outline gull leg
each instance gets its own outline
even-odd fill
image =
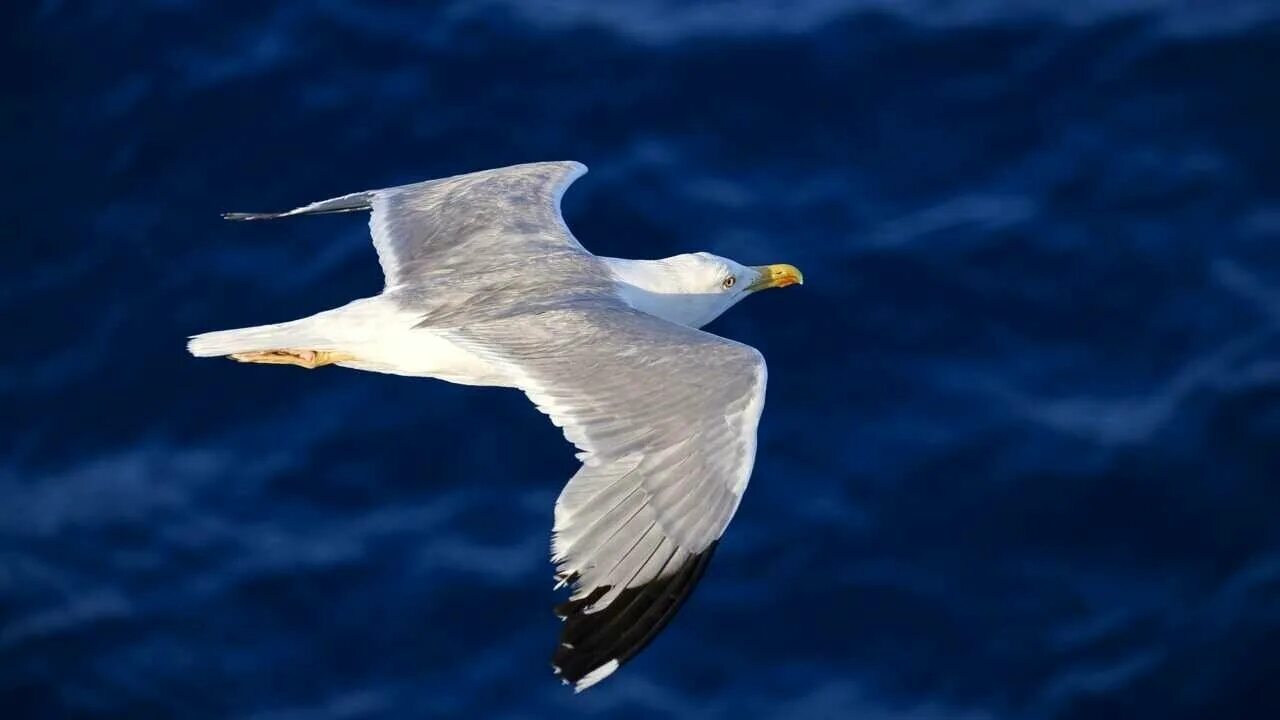
[[[354,356],[345,353],[328,351],[281,349],[276,350],[240,353],[230,354],[231,358],[241,362],[271,364],[294,365],[308,369],[312,369],[340,362],[355,360]]]

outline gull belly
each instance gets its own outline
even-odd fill
[[[514,383],[496,366],[450,340],[443,331],[427,327],[417,327],[421,316],[400,308],[387,298],[380,296],[354,302],[336,310],[314,316],[325,335],[333,338],[334,350],[347,354],[351,357],[335,363],[340,366],[369,371],[408,376],[433,378],[464,385],[512,387]]]

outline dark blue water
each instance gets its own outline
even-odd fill
[[[787,718],[1265,718],[1280,714],[1280,5],[1262,0],[718,2],[560,0],[405,4],[401,2],[50,2],[12,8],[4,30],[5,88],[0,116],[5,186],[0,208],[0,705],[6,718],[770,717]],[[581,160],[593,169],[564,199],[569,225],[599,254],[648,258],[704,249],[749,263],[794,262],[808,284],[746,301],[710,329],[760,348],[771,367],[753,483],[698,593],[652,647],[603,685],[576,698],[553,679],[547,662],[558,630],[547,549],[553,499],[576,465],[560,435],[519,393],[331,369],[312,371],[188,358],[183,341],[190,333],[295,318],[378,291],[381,281],[362,216],[231,226],[218,212],[285,208],[344,192],[547,158]]]

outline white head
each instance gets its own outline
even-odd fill
[[[764,289],[803,283],[803,276],[794,266],[782,264],[749,267],[709,253],[700,252],[680,255],[658,260],[633,260],[602,258],[610,267],[619,283],[621,297],[633,308],[687,326],[702,328],[749,294]]]

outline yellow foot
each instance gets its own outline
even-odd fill
[[[313,369],[323,366],[346,361],[355,360],[354,356],[338,352],[307,350],[274,350],[267,351],[231,354],[231,358],[241,362],[272,364],[293,365],[309,369]]]

